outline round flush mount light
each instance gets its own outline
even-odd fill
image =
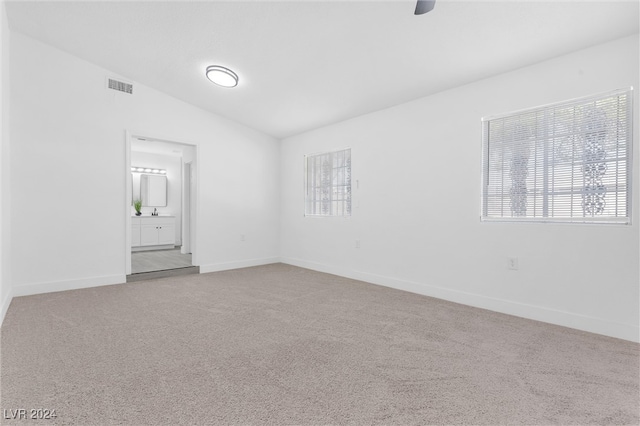
[[[208,79],[214,83],[223,87],[233,87],[237,86],[239,80],[237,74],[225,67],[219,66],[217,65],[207,66],[206,75]]]

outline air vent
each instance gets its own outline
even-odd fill
[[[111,89],[118,91],[124,92],[130,94],[134,93],[133,92],[133,85],[131,84],[116,80],[109,78],[108,81],[108,88]]]

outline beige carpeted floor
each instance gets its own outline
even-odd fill
[[[346,424],[639,424],[639,344],[495,313],[281,264],[237,270],[14,298],[1,329],[1,382],[3,418],[16,409],[47,409],[56,411],[55,424],[168,424],[295,424],[299,425]],[[2,420],[3,424],[52,424],[51,420]]]

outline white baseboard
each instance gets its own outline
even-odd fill
[[[108,276],[101,276],[77,279],[46,282],[18,285],[13,285],[13,297],[25,296],[30,295],[53,292],[93,287],[116,284],[121,284],[126,282],[126,275],[110,275]]]
[[[281,258],[280,262],[292,265],[384,286],[410,292],[506,314],[581,330],[594,333],[636,342],[640,342],[640,328],[636,325],[618,323],[598,318],[526,304],[464,292],[449,289],[400,279],[341,268],[295,258]]]
[[[0,327],[1,327],[8,309],[10,305],[13,298],[13,290],[10,288],[7,294],[2,302],[0,314]]]
[[[230,262],[200,265],[200,273],[216,272],[220,271],[236,269],[255,266],[258,266],[275,263],[280,263],[280,257],[270,257],[268,258],[261,258]]]

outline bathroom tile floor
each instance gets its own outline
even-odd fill
[[[175,269],[188,267],[192,266],[192,258],[191,254],[180,254],[180,247],[173,248],[175,249],[132,252],[131,260],[132,262],[132,274]]]

